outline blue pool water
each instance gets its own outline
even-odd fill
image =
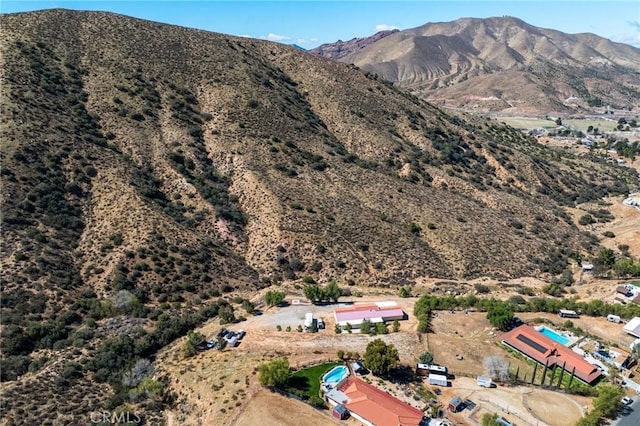
[[[566,346],[568,344],[569,340],[568,338],[552,330],[545,327],[541,327],[538,331],[544,335],[561,344]]]
[[[322,382],[326,384],[336,384],[338,383],[349,374],[347,367],[343,366],[337,366],[333,368],[322,377]]]

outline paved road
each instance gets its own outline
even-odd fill
[[[625,408],[625,409],[615,422],[613,422],[611,426],[636,426],[640,425],[640,398],[636,397],[633,403]]]

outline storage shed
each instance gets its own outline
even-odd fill
[[[341,404],[335,405],[332,411],[332,417],[333,417],[340,420],[344,420],[348,418],[349,416],[349,412],[345,405]]]
[[[463,407],[463,402],[461,398],[456,396],[450,401],[448,406],[448,410],[455,413],[456,412],[460,411]]]

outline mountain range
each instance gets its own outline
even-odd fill
[[[207,317],[239,308],[242,297],[281,283],[326,282],[335,278],[347,290],[351,285],[396,288],[426,277],[449,278],[548,276],[563,272],[569,256],[592,256],[599,248],[598,238],[577,226],[564,207],[630,191],[638,178],[634,170],[550,149],[518,131],[489,118],[450,113],[358,67],[322,58],[285,45],[150,22],[111,13],[56,10],[0,16],[2,68],[0,133],[2,138],[2,364],[2,416],[13,424],[41,424],[55,413],[58,421],[68,421],[81,413],[120,406],[128,396],[123,377],[135,357],[148,357]],[[384,37],[378,44],[403,32]]]
[[[371,37],[324,45],[312,50],[315,54],[353,64],[409,90],[416,95],[436,104],[473,111],[503,111],[509,113],[543,114],[552,112],[571,113],[585,113],[600,111],[606,106],[621,110],[640,109],[640,49],[629,45],[614,42],[591,33],[567,34],[559,31],[532,26],[517,18],[505,16],[485,19],[463,18],[451,22],[429,23],[419,27],[392,33],[379,33]]]

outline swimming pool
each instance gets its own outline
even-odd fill
[[[555,331],[542,326],[538,331],[542,334],[555,341],[565,346],[569,343],[569,338],[566,337],[560,334]]]
[[[350,374],[346,366],[337,366],[333,368],[322,377],[322,383],[335,386]]]

